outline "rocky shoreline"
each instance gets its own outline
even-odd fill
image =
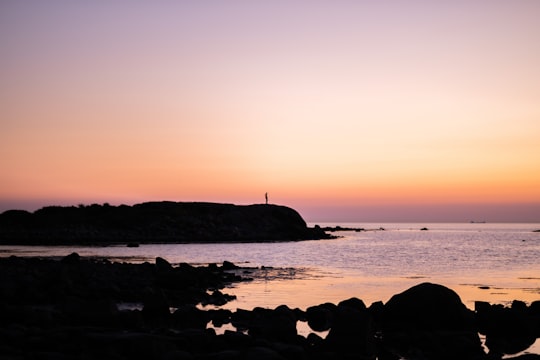
[[[367,307],[359,298],[346,299],[337,304],[327,303],[303,309],[290,309],[286,304],[273,309],[260,308],[232,311],[218,308],[236,297],[224,292],[227,285],[238,281],[249,281],[249,269],[244,270],[229,262],[197,267],[186,264],[173,265],[158,257],[154,263],[134,264],[111,262],[107,260],[83,258],[74,253],[60,260],[12,257],[0,259],[0,342],[0,359],[297,359],[379,359],[384,360],[415,359],[500,359],[505,354],[515,354],[528,348],[540,334],[540,300],[528,305],[515,300],[509,308],[477,301],[475,311],[467,309],[456,293],[442,285],[423,283],[391,298],[387,303],[376,302]],[[297,322],[305,322],[314,331],[305,337],[297,333]],[[527,354],[513,359],[539,359],[540,355]],[[481,344],[479,333],[486,337],[485,348]],[[206,310],[208,304],[217,305],[216,309]],[[228,330],[215,332],[226,324]]]

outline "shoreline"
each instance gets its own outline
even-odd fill
[[[226,352],[234,351],[238,355],[253,351],[272,354],[273,358],[287,358],[282,346],[293,349],[307,359],[324,359],[354,354],[368,359],[386,352],[408,352],[412,347],[431,358],[445,358],[438,351],[427,347],[428,340],[441,348],[455,336],[462,339],[453,345],[461,353],[454,358],[487,359],[478,339],[478,332],[483,331],[490,346],[490,359],[500,358],[505,351],[520,352],[531,345],[531,336],[538,337],[540,329],[527,333],[525,319],[531,316],[540,324],[540,301],[528,305],[515,300],[509,308],[478,301],[476,312],[466,308],[452,290],[436,284],[422,283],[404,292],[420,292],[407,295],[416,302],[428,298],[422,309],[416,309],[406,300],[399,301],[398,293],[386,303],[379,301],[367,306],[359,299],[344,299],[340,302],[315,305],[307,309],[290,309],[285,303],[273,309],[258,308],[232,311],[219,308],[236,297],[225,292],[226,285],[249,280],[249,267],[239,267],[229,262],[198,267],[183,263],[175,266],[158,257],[154,263],[132,264],[111,262],[105,259],[86,259],[74,253],[59,260],[16,257],[0,258],[3,324],[0,331],[9,333],[14,326],[20,329],[18,334],[11,334],[8,349],[13,358],[26,354],[24,349],[19,347],[31,331],[43,340],[35,348],[52,347],[65,354],[56,339],[51,339],[49,333],[62,333],[76,328],[79,334],[73,341],[80,346],[95,341],[98,348],[124,337],[143,337],[145,342],[158,340],[194,359],[226,358]],[[213,348],[182,346],[178,341],[195,332],[197,340],[215,343]],[[237,331],[226,330],[220,335],[206,327],[210,321],[215,326],[231,323]],[[304,320],[314,332],[306,337],[299,335],[295,325]],[[430,326],[433,331],[418,333],[416,323],[439,317]],[[141,310],[118,310],[120,302],[144,304]],[[461,320],[456,323],[440,315],[453,310]],[[505,348],[497,338],[502,333],[507,344],[509,339],[514,348]],[[504,313],[504,331],[491,320],[499,321]],[[403,314],[416,311],[416,319],[403,318]],[[476,329],[470,319],[483,324],[483,329]],[[125,357],[121,349],[113,346],[120,359]],[[316,331],[330,331],[324,340]],[[95,340],[96,331],[104,337]],[[510,313],[518,320],[507,320]],[[442,335],[451,330],[452,337]],[[205,310],[207,305],[213,305],[213,309]],[[97,354],[83,353],[91,358]],[[426,338],[418,343],[418,336]],[[161,352],[150,355],[167,355]]]

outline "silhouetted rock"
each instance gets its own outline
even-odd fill
[[[501,305],[490,305],[489,303],[477,301],[475,307],[479,333],[486,335],[486,345],[489,350],[489,354],[495,357],[500,357],[505,354],[515,354],[528,348],[534,343],[539,334],[538,329],[540,322],[540,314],[535,309],[536,305],[529,307],[524,303],[520,301],[514,301],[510,307],[505,307]]]
[[[80,260],[80,256],[78,253],[74,252],[69,255],[65,256],[62,260],[62,262],[71,264],[75,264],[79,262]]]
[[[0,243],[9,244],[68,244],[91,243],[122,243],[134,244],[154,242],[237,242],[284,241],[332,238],[319,227],[309,228],[298,212],[288,207],[275,205],[251,205],[241,206],[230,204],[207,203],[197,202],[192,203],[172,202],[149,202],[130,206],[95,205],[74,207],[49,206],[38,210],[33,213],[11,210],[0,214]]]
[[[171,264],[166,260],[160,257],[157,257],[155,261],[156,268],[158,272],[165,273],[169,273],[173,269]]]
[[[476,312],[469,311],[453,291],[440,285],[426,283],[418,285],[392,297],[388,303],[374,302],[368,309],[358,297],[344,300],[337,304],[327,303],[310,307],[305,311],[282,305],[274,309],[258,308],[247,310],[204,309],[199,306],[209,296],[226,299],[228,295],[221,292],[229,274],[224,269],[231,265],[195,267],[188,264],[172,265],[164,259],[156,259],[156,264],[122,264],[99,260],[92,260],[72,254],[61,260],[9,257],[0,260],[0,357],[10,359],[50,358],[55,359],[198,359],[316,359],[447,360],[496,360],[527,348],[540,333],[540,300],[529,304],[517,300],[507,307],[481,302],[476,303]],[[314,331],[328,331],[326,339],[312,332],[305,338],[297,334],[296,323],[305,320]],[[214,328],[207,328],[210,322],[217,327],[230,323],[237,331],[226,330],[219,336]],[[477,333],[485,334],[489,355],[484,354]],[[539,355],[526,354],[509,359],[522,360],[538,359]]]
[[[256,308],[252,311],[248,325],[248,333],[255,338],[262,338],[272,340],[276,340],[288,342],[294,341],[297,335],[296,324],[296,318],[293,311],[283,304],[274,310],[262,308]]]
[[[209,320],[208,313],[195,307],[195,306],[190,304],[186,304],[179,307],[175,310],[171,317],[172,321],[172,326],[176,328],[188,328],[204,330]]]
[[[385,306],[383,321],[383,341],[385,347],[395,349],[400,355],[417,354],[419,358],[432,359],[477,359],[485,356],[476,330],[473,312],[467,309],[455,292],[443,286],[429,283],[422,283],[392,297]]]
[[[222,325],[230,323],[231,321],[232,312],[230,310],[222,309],[219,309],[215,310],[209,310],[208,313],[209,319],[211,320],[213,325],[217,327],[221,327]]]
[[[326,303],[320,305],[314,306],[307,308],[306,313],[306,317],[308,324],[312,330],[317,331],[326,331],[332,326],[334,318],[334,314],[336,310],[337,306],[331,303]]]
[[[222,269],[225,270],[235,270],[240,268],[234,264],[233,263],[228,261],[224,261],[222,265]]]
[[[333,317],[332,326],[325,340],[326,348],[345,357],[370,357],[374,355],[375,349],[375,336],[372,324],[372,317],[362,301],[356,298],[352,298],[339,303]]]

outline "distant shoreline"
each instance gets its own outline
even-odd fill
[[[293,241],[327,239],[333,238],[318,226],[309,227],[297,211],[289,207],[269,204],[240,205],[200,202],[163,202],[148,202],[129,206],[125,205],[115,206],[104,204],[85,205],[64,207],[60,206],[50,206],[31,212],[20,210],[9,210],[0,214],[0,244],[11,245],[91,245],[97,246],[148,243],[235,243]]]

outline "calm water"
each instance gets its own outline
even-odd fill
[[[274,307],[282,304],[303,308],[328,301],[335,302],[354,296],[363,299],[366,304],[379,300],[386,301],[393,295],[423,281],[439,283],[454,289],[468,307],[473,308],[475,299],[506,304],[516,298],[526,301],[540,300],[540,233],[532,231],[540,228],[540,224],[340,224],[319,224],[345,227],[360,227],[371,230],[363,232],[337,232],[342,238],[330,240],[276,243],[142,245],[138,248],[128,248],[123,246],[101,247],[30,247],[0,246],[0,256],[63,256],[75,251],[84,256],[100,256],[134,262],[153,261],[158,255],[174,263],[187,262],[193,264],[222,263],[225,259],[242,266],[275,268],[249,274],[256,279],[252,282],[239,284],[227,292],[237,295],[238,300],[227,305],[231,308],[252,308],[256,306]],[[382,227],[385,231],[373,230]]]

